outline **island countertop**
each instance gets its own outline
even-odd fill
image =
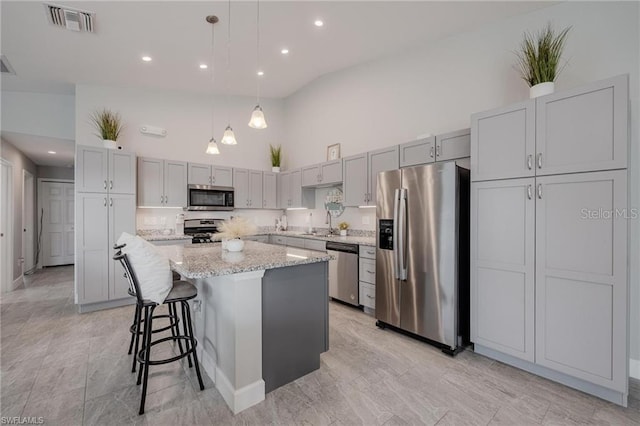
[[[239,273],[329,261],[334,257],[326,253],[284,246],[271,245],[252,241],[245,241],[244,251],[240,252],[229,252],[222,249],[221,243],[159,246],[158,250],[170,259],[171,268],[186,278],[196,279],[235,274]]]

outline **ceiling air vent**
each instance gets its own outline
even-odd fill
[[[5,56],[1,54],[0,59],[0,70],[2,74],[11,74],[15,75],[15,72]]]
[[[58,6],[51,4],[45,4],[46,11],[48,19],[51,24],[65,28],[72,31],[94,32],[94,22],[95,14],[93,13],[71,8],[66,6]]]

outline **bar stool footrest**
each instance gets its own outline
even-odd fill
[[[197,345],[197,340],[194,339],[195,346],[185,351],[185,352],[174,357],[158,360],[152,360],[146,361],[144,356],[145,354],[146,348],[144,347],[138,352],[137,357],[137,361],[140,363],[145,363],[145,362],[149,365],[160,365],[170,363],[181,359],[195,352]],[[170,336],[151,342],[150,347],[163,342],[170,341],[174,341],[183,340],[187,342],[191,343],[191,339],[186,336]]]

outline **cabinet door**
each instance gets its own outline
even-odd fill
[[[146,207],[159,206],[163,206],[164,192],[164,161],[160,159],[156,159],[140,157],[138,159],[138,168],[137,172],[138,176],[137,182],[138,192],[137,190],[138,205]]]
[[[227,167],[213,166],[213,170],[212,181],[214,185],[218,186],[222,186],[233,187],[233,170],[231,167]]]
[[[210,165],[192,163],[188,163],[188,184],[201,185],[212,185],[212,169]]]
[[[249,182],[249,170],[245,169],[233,168],[233,180],[234,184],[235,196],[234,203],[236,208],[248,208],[250,203]]]
[[[262,207],[266,209],[276,209],[278,205],[277,192],[277,174],[270,172],[263,172],[263,200]]]
[[[279,186],[277,190],[278,194],[278,207],[284,209],[290,206],[290,176],[289,172],[278,173],[277,181]]]
[[[116,194],[135,194],[136,184],[136,158],[135,154],[119,150],[109,150],[108,158],[109,174],[109,192]]]
[[[136,204],[134,195],[110,195],[108,204],[109,224],[109,240],[108,244],[109,266],[109,299],[114,300],[129,297],[127,291],[129,287],[128,281],[124,276],[124,271],[120,263],[112,260],[113,247],[122,233],[125,232],[135,236],[136,228]]]
[[[408,167],[435,162],[435,136],[426,138],[402,144],[399,147],[399,152],[400,158],[399,163],[400,167]]]
[[[302,175],[299,169],[290,172],[290,193],[291,207],[303,207],[302,196]]]
[[[320,168],[317,164],[312,166],[308,166],[301,169],[301,185],[307,187],[313,186],[317,186],[320,182]]]
[[[252,208],[258,209],[262,208],[263,202],[263,171],[250,170],[249,173],[250,184],[249,185],[250,192],[249,197],[249,207]]]
[[[369,193],[367,205],[376,205],[377,189],[377,177],[380,172],[391,170],[395,170],[399,168],[399,149],[398,145],[393,147],[379,150],[368,153],[369,189]]]
[[[534,294],[535,200],[534,196],[535,184],[534,178],[519,179],[472,183],[471,252],[471,333],[473,342],[530,362],[534,362]]]
[[[291,237],[287,237],[286,240],[286,245],[292,247],[301,248],[305,248],[305,239],[301,238]]]
[[[107,191],[108,183],[108,157],[107,150],[103,148],[91,147],[78,145],[76,153],[75,182],[78,192],[96,192],[103,193]]]
[[[320,164],[320,180],[321,184],[325,185],[334,184],[338,184],[342,183],[343,179],[343,171],[342,160],[340,159]]]
[[[165,160],[164,167],[164,185],[165,207],[187,207],[187,163],[178,161]]]
[[[109,266],[112,261],[109,247],[107,194],[77,193],[76,200],[76,268],[76,290],[79,304],[101,302],[109,299]]]
[[[368,182],[367,175],[367,154],[360,154],[354,156],[343,158],[343,176],[344,180],[343,185],[343,205],[351,207],[366,205],[368,193],[367,188]]]
[[[536,100],[536,121],[537,175],[544,175],[575,172],[618,169],[627,167],[628,124],[628,76],[624,75],[577,88],[542,97]]]
[[[304,242],[304,248],[306,249],[324,252],[326,252],[326,242],[324,241],[313,240],[309,239],[305,239]]]
[[[625,393],[628,364],[627,353],[627,221],[625,213],[632,217],[627,207],[627,171],[615,171],[541,177],[537,178],[536,223],[536,363],[587,381]]]
[[[436,136],[436,161],[444,161],[468,157],[470,156],[470,128],[465,129]]]
[[[475,114],[471,118],[471,181],[477,181],[534,176],[535,132],[535,100],[528,100],[508,107]]]

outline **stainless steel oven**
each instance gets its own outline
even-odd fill
[[[234,209],[234,187],[227,187],[204,185],[188,185],[188,191],[187,210],[201,211],[206,210],[224,210],[228,211]]]

